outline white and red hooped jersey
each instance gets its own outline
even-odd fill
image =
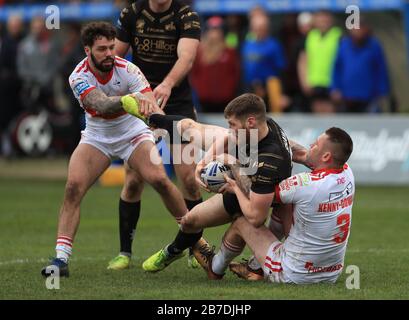
[[[319,170],[295,175],[281,182],[276,188],[276,197],[279,202],[286,204],[290,203],[294,204],[293,219],[293,225],[289,234],[283,245],[282,262],[281,262],[284,273],[293,283],[311,283],[323,281],[335,282],[342,271],[351,222],[353,200],[355,191],[354,176],[349,166],[345,165],[343,169]]]
[[[111,126],[117,123],[123,122],[127,118],[131,117],[139,121],[141,126],[146,126],[142,121],[128,114],[124,111],[112,114],[100,114],[94,109],[88,106],[84,105],[83,101],[86,95],[94,89],[98,89],[102,91],[108,96],[122,96],[127,94],[139,92],[143,93],[151,90],[149,83],[138,67],[126,60],[119,57],[115,57],[115,62],[114,67],[106,79],[101,79],[97,74],[93,72],[89,66],[87,58],[83,59],[76,67],[69,77],[69,82],[75,96],[78,100],[81,107],[85,110],[87,119],[87,126],[90,125],[94,127],[102,127]]]

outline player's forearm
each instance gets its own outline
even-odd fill
[[[123,110],[121,100],[121,96],[116,96],[110,97],[106,96],[106,94],[99,90],[95,89],[90,92],[83,100],[84,105],[93,109],[97,111],[102,114],[106,114],[115,113]]]
[[[308,166],[307,163],[307,157],[308,149],[303,146],[299,144],[292,140],[289,141],[292,153],[292,161]]]
[[[171,87],[172,88],[180,83],[187,75],[191,69],[193,65],[194,60],[194,56],[188,55],[190,56],[184,56],[179,58],[169,73],[165,78],[163,82],[165,84]]]
[[[230,166],[232,171],[233,177],[237,184],[240,189],[247,198],[249,198],[250,192],[251,183],[251,179],[246,175],[240,174],[240,166],[237,164]]]
[[[252,217],[251,207],[251,203],[250,200],[243,192],[240,188],[235,189],[235,191],[239,204],[244,216],[247,217]]]
[[[228,137],[224,137],[221,139],[216,139],[205,154],[202,161],[205,163],[208,163],[216,159],[217,156],[225,153],[227,149],[228,143]]]

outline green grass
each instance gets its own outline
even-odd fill
[[[116,272],[106,270],[107,262],[118,252],[118,220],[117,205],[120,188],[104,188],[97,185],[90,190],[83,202],[81,223],[74,246],[74,253],[70,266],[71,278],[61,280],[61,290],[47,290],[39,271],[54,252],[57,218],[64,187],[64,181],[13,180],[8,178],[0,180],[0,299],[409,299],[409,188],[359,187],[356,195],[352,221],[351,235],[346,257],[346,265],[357,265],[360,269],[360,290],[346,290],[345,281],[347,276],[344,272],[335,285],[313,285],[309,286],[279,285],[263,283],[249,283],[239,279],[228,273],[223,282],[209,282],[202,270],[187,269],[187,259],[179,260],[162,272],[155,274],[145,274],[141,268],[142,261],[174,238],[176,231],[175,223],[162,204],[158,195],[149,188],[144,191],[141,218],[139,222],[134,248],[133,266],[128,271]],[[213,243],[219,245],[225,226],[207,230],[204,235]]]

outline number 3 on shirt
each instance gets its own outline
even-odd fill
[[[347,238],[349,233],[350,223],[350,214],[343,214],[337,217],[337,226],[341,226],[339,228],[340,232],[334,236],[333,240],[337,243],[341,243],[345,241]]]

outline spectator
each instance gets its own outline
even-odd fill
[[[310,110],[308,101],[303,93],[299,79],[298,72],[298,65],[300,54],[304,50],[306,37],[312,26],[312,14],[304,11],[297,16],[291,15],[286,16],[284,22],[283,26],[280,32],[280,37],[285,45],[284,46],[288,63],[282,77],[284,92],[289,99],[288,100],[289,105],[286,111],[297,111],[306,112]]]
[[[242,53],[244,76],[244,83],[248,91],[253,92],[261,97],[270,105],[272,97],[267,94],[267,82],[279,77],[285,65],[285,61],[283,52],[280,43],[270,36],[269,25],[269,17],[258,10],[252,12],[250,16],[250,33],[243,44]]]
[[[81,136],[81,130],[84,128],[85,120],[83,109],[78,106],[78,103],[75,97],[72,93],[72,90],[66,81],[78,63],[80,61],[86,56],[80,38],[81,25],[77,24],[70,24],[64,29],[66,30],[65,41],[62,48],[62,60],[60,72],[64,83],[64,94],[68,101],[69,112],[71,117],[71,124],[69,132],[71,139],[66,139],[70,142],[66,149],[71,153],[75,148],[79,141]]]
[[[243,25],[242,16],[235,14],[231,14],[226,17],[226,34],[225,39],[227,47],[235,49],[239,51],[240,51],[242,43],[244,38]]]
[[[11,146],[8,131],[9,124],[21,111],[20,97],[21,81],[17,74],[17,66],[16,59],[18,46],[23,36],[23,22],[20,16],[12,15],[8,18],[6,31],[0,42],[0,95],[2,102],[0,109],[0,116],[1,154],[7,156],[11,155]]]
[[[23,100],[28,104],[26,107],[34,111],[37,105],[41,105],[54,110],[53,91],[53,79],[59,67],[60,55],[59,44],[57,41],[45,27],[44,20],[42,17],[35,17],[31,22],[30,29],[30,33],[27,37],[23,39],[19,48],[17,59],[17,66],[18,72],[24,83],[26,94],[30,94]],[[31,96],[35,92],[39,93],[35,96]]]
[[[331,101],[329,94],[332,77],[332,72],[337,52],[340,39],[342,35],[341,29],[335,26],[333,17],[331,13],[326,11],[321,11],[314,14],[314,28],[307,35],[304,51],[300,56],[299,67],[299,72],[301,84],[305,95],[311,98],[311,107],[313,112],[326,113],[335,112],[335,107]]]
[[[333,75],[333,96],[336,101],[342,104],[345,112],[367,112],[373,104],[377,103],[379,99],[389,94],[389,82],[388,78],[387,65],[381,45],[377,39],[371,33],[370,27],[362,18],[360,29],[354,29],[350,30],[349,35],[341,41],[336,60]]]
[[[211,17],[207,23],[207,29],[203,36],[202,42],[199,48],[194,65],[191,71],[190,81],[197,94],[203,112],[223,112],[226,105],[230,101],[236,96],[240,78],[240,64],[238,56],[235,49],[227,48],[222,27],[223,20],[219,17]]]

